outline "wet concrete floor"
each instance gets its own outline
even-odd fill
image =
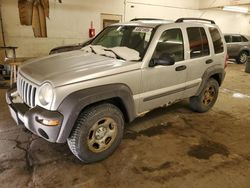
[[[137,119],[131,124],[127,126],[122,144],[112,156],[101,162],[89,165],[83,164],[74,157],[69,150],[66,144],[54,144],[37,137],[17,126],[11,118],[5,102],[4,94],[6,90],[0,90],[0,188],[47,187],[55,188],[60,187],[84,187],[88,188],[97,187],[177,187],[228,188],[250,188],[250,96],[250,74],[244,73],[244,65],[229,64],[225,81],[221,89],[217,103],[211,111],[201,114],[192,112],[188,107],[188,101],[183,101],[167,108],[161,108],[154,110],[143,117]]]

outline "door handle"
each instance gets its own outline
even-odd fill
[[[182,71],[186,69],[187,67],[184,65],[180,66],[179,66],[174,69],[177,71]]]
[[[207,59],[209,60],[205,60],[207,61],[204,63],[209,64],[213,63],[213,60],[211,59]]]

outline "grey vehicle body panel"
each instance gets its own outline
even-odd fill
[[[250,40],[249,36],[247,36],[236,34],[225,34],[225,36],[229,36],[230,38],[230,42],[226,43],[227,47],[227,52],[229,57],[232,58],[237,58],[242,51],[246,51],[250,56]],[[243,36],[248,39],[248,42],[232,42],[232,36]]]
[[[132,92],[129,87],[123,84],[111,84],[109,85],[105,85],[97,87],[85,89],[72,93],[66,97],[60,105],[58,111],[64,115],[65,120],[62,125],[62,128],[60,132],[58,137],[57,142],[61,143],[65,142],[69,135],[73,127],[76,120],[82,109],[89,105],[94,104],[98,102],[103,101],[110,99],[116,99],[120,100],[122,104],[121,108],[124,108],[124,117],[127,121],[131,122],[136,117],[135,106]]]
[[[58,86],[68,85],[89,80],[93,79],[126,71],[131,71],[131,70],[136,62],[128,62],[107,57],[94,54],[86,53],[79,50],[49,56],[26,63],[20,68],[20,73],[29,80],[39,85],[47,81],[52,82],[54,87],[60,87]]]
[[[155,24],[149,24],[138,22],[129,22],[121,25],[127,25],[151,27],[155,27],[155,32],[144,57],[141,61],[126,61],[84,52],[80,50],[62,53],[30,61],[21,66],[19,74],[39,87],[44,83],[50,82],[54,89],[54,97],[50,106],[43,106],[39,103],[38,96],[36,96],[37,105],[42,106],[45,110],[56,111],[60,112],[64,117],[56,142],[65,142],[71,131],[76,119],[81,111],[87,106],[97,102],[101,102],[113,98],[117,98],[121,101],[128,116],[128,121],[132,121],[136,117],[154,108],[167,104],[167,105],[181,99],[196,95],[208,78],[208,75],[213,75],[213,73],[224,74],[224,64],[226,56],[226,51],[224,38],[222,37],[224,45],[224,52],[219,54],[214,54],[213,45],[208,28],[213,27],[219,28],[216,25],[193,22],[183,23],[170,23],[161,25]],[[149,67],[149,63],[151,59],[159,39],[164,31],[173,28],[178,28],[182,31],[184,43],[184,60],[177,62],[171,66],[161,66]],[[210,55],[194,59],[190,59],[190,54],[188,37],[186,29],[189,27],[203,27],[207,33],[210,49]],[[175,69],[181,66],[186,66],[185,70],[177,72]],[[206,60],[212,60],[212,64],[206,64]]]

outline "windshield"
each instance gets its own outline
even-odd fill
[[[110,26],[103,30],[91,43],[91,45],[95,45],[104,47],[104,48],[125,47],[129,49],[135,50],[139,53],[140,59],[142,59],[149,44],[153,28],[148,27],[128,26]]]

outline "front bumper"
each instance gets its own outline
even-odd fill
[[[20,96],[17,95],[16,89],[10,89],[6,94],[6,100],[12,117],[18,125],[23,125],[29,130],[33,133],[51,142],[56,142],[57,139],[61,128],[61,125],[63,121],[63,115],[56,111],[50,111],[43,108],[39,106],[36,106],[33,108],[28,107],[27,105],[15,99]],[[43,124],[41,120],[44,120],[42,119],[51,120],[56,120],[60,123],[56,126],[48,126]]]

